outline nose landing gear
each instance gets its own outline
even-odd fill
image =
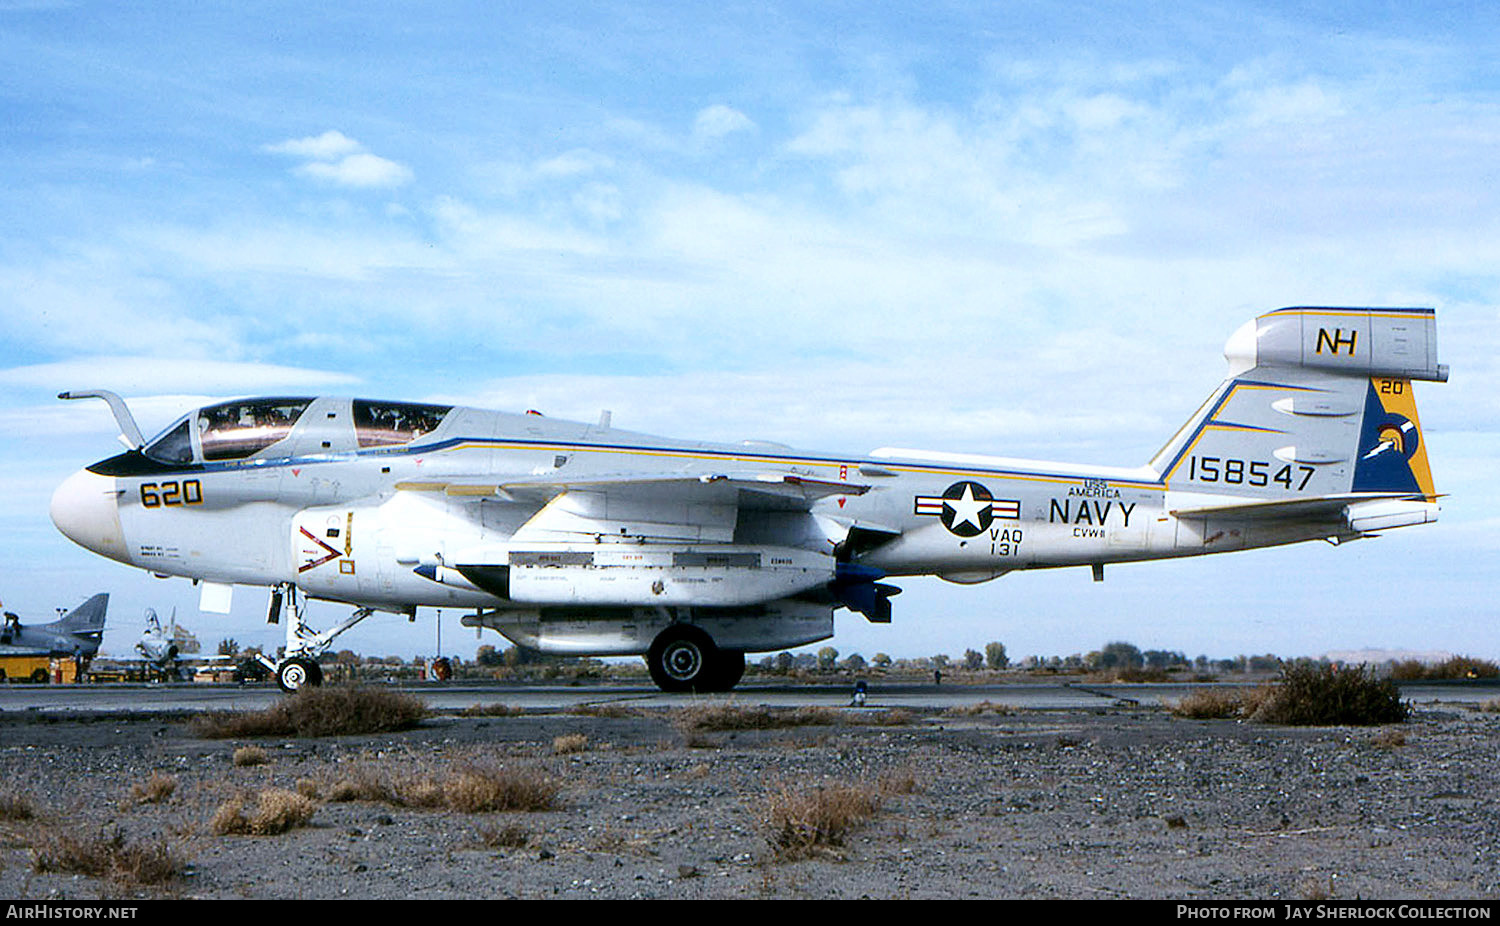
[[[256,658],[274,673],[280,688],[287,692],[294,692],[308,686],[316,687],[322,684],[323,676],[316,657],[329,649],[336,638],[374,612],[372,608],[360,608],[348,619],[331,630],[319,633],[306,626],[296,586],[290,583],[284,583],[273,587],[268,616],[268,623],[279,623],[285,615],[286,637],[282,661],[275,662],[263,655]]]
[[[300,657],[283,661],[276,670],[277,683],[283,691],[294,692],[305,686],[318,687],[322,682],[322,675],[320,665],[313,660]]]

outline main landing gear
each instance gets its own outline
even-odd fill
[[[287,692],[294,692],[308,686],[316,687],[322,684],[323,676],[316,657],[326,651],[337,637],[373,613],[373,608],[359,608],[351,617],[331,630],[319,633],[306,626],[303,617],[303,607],[296,586],[290,583],[284,583],[273,587],[267,619],[269,623],[279,623],[285,615],[286,636],[282,660],[278,663],[263,655],[256,656],[258,660],[274,673],[280,688]]]
[[[650,674],[657,687],[668,692],[725,692],[731,690],[742,678],[745,668],[744,651],[720,649],[703,630],[688,624],[673,624],[657,636],[646,657]]]

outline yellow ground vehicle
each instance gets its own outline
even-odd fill
[[[72,657],[51,657],[43,655],[0,655],[0,681],[73,684],[80,680],[80,662]]]

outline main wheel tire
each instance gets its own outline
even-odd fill
[[[713,685],[718,678],[722,657],[710,637],[703,631],[690,625],[675,625],[663,631],[654,641],[647,655],[648,668],[653,680],[661,690],[669,692],[698,692],[714,690]]]
[[[717,668],[717,678],[712,688],[707,689],[718,692],[727,692],[732,690],[742,678],[746,667],[744,651],[736,650],[719,650],[719,664]]]
[[[319,666],[313,661],[301,657],[288,660],[279,665],[276,674],[279,687],[285,692],[295,692],[304,687],[315,687],[321,684],[322,674]]]

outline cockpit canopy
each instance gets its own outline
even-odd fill
[[[438,428],[452,406],[443,406],[362,400],[319,400],[303,396],[236,400],[205,407],[185,416],[145,447],[143,453],[152,460],[173,465],[240,460],[253,457],[288,438],[313,402],[329,408],[326,418],[308,422],[307,428],[322,429],[314,445],[324,450],[384,447],[408,443]]]
[[[232,401],[205,407],[187,415],[144,448],[143,452],[149,458],[165,463],[188,465],[198,460],[217,461],[247,458],[286,437],[311,402],[312,398],[270,398]],[[195,453],[195,433],[198,446]]]
[[[378,402],[356,399],[353,403],[353,417],[358,443],[361,448],[404,444],[436,429],[452,407],[406,403]]]
[[[207,461],[243,459],[285,438],[312,400],[305,398],[288,398],[228,402],[198,410],[196,421],[203,459]]]

